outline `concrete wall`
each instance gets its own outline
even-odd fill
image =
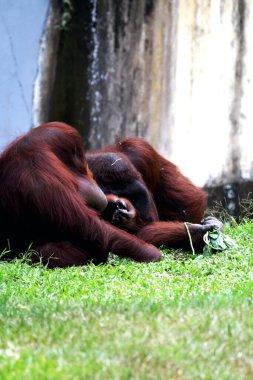
[[[59,4],[52,9],[54,1],[46,0],[1,0],[0,7],[1,58],[0,65],[0,149],[15,136],[42,122],[54,119],[69,122],[80,130],[91,148],[98,148],[115,140],[115,137],[142,136],[149,140],[157,149],[174,162],[198,185],[211,185],[253,180],[253,109],[252,105],[253,93],[253,4],[252,0],[106,0],[72,1],[73,9],[68,30],[62,30],[59,42],[55,26],[60,13]]]
[[[253,97],[253,2],[249,0],[212,0],[197,0],[193,1],[179,0],[177,10],[176,42],[173,52],[174,78],[171,91],[172,96],[169,108],[170,122],[167,126],[163,125],[160,144],[163,152],[168,152],[171,159],[178,163],[183,170],[196,182],[200,184],[211,184],[253,179],[253,108],[251,104]],[[170,139],[166,132],[170,128]]]
[[[92,63],[94,80],[91,81],[90,92],[93,99],[93,121],[90,140],[93,147],[101,146],[119,136],[138,135],[146,138],[163,154],[180,166],[184,173],[199,185],[211,185],[249,180],[253,180],[253,108],[251,104],[253,97],[253,0],[165,0],[133,2],[129,0],[122,0],[119,7],[118,3],[112,0],[93,0],[93,17],[97,25],[93,33],[94,54]]]
[[[0,37],[1,54],[0,67],[0,150],[15,137],[20,134],[29,130],[33,125],[33,107],[34,87],[35,79],[37,74],[40,43],[42,37],[49,4],[49,0],[38,0],[34,1],[26,0],[0,0]]]

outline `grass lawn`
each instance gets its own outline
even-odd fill
[[[0,262],[0,379],[31,380],[42,379],[90,379],[94,380],[123,379],[253,379],[253,221],[226,230],[237,243],[238,247],[207,257],[197,258],[188,253],[164,251],[163,262],[145,265],[112,257],[107,265],[51,270],[38,266],[31,267],[20,261],[12,263]]]

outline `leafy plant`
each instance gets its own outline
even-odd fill
[[[234,241],[227,235],[223,234],[219,229],[215,229],[211,231],[209,231],[204,235],[203,239],[205,243],[204,249],[203,250],[203,254],[206,256],[210,255],[218,251],[222,251],[226,249],[236,247],[236,245]]]
[[[59,27],[63,30],[67,30],[71,19],[74,8],[72,1],[73,0],[61,0],[62,6],[62,11],[60,23]]]

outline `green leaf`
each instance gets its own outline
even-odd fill
[[[203,239],[205,243],[204,250],[203,248],[203,253],[204,255],[208,255],[212,254],[212,251],[222,251],[228,248],[235,247],[236,243],[228,236],[223,234],[220,230],[216,229],[209,231],[204,235]]]

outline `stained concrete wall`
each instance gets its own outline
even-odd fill
[[[211,184],[253,179],[253,151],[251,142],[253,138],[253,108],[250,103],[253,96],[253,42],[252,37],[253,27],[253,4],[251,0],[230,1],[218,0],[199,0],[193,1],[179,0],[177,10],[176,45],[173,53],[175,70],[174,83],[172,89],[173,95],[169,106],[171,122],[162,128],[161,148],[164,153],[168,152],[171,159],[178,163],[187,174],[199,184]],[[170,129],[170,139],[166,134],[166,129]]]
[[[59,0],[52,13],[48,7],[55,2],[47,0],[22,0],[18,1],[2,0],[0,6],[0,26],[2,53],[4,58],[0,62],[0,142],[1,146],[18,134],[41,122],[55,119],[65,121],[77,127],[85,137],[87,147],[98,148],[115,140],[115,137],[138,136],[145,137],[163,154],[180,166],[184,173],[199,185],[210,185],[253,180],[253,151],[252,147],[253,127],[253,68],[253,4],[251,0],[95,0],[84,1],[72,0],[71,19],[67,30],[62,30],[59,41],[55,33],[54,22],[59,16]]]
[[[146,138],[167,157],[179,165],[183,172],[199,185],[210,185],[242,181],[253,179],[253,108],[251,104],[253,97],[253,2],[249,0],[177,0],[137,1],[123,0],[120,3],[112,0],[102,1],[93,0],[93,18],[95,27],[93,33],[94,52],[91,65],[93,69],[90,90],[93,99],[91,139],[91,146],[97,147],[114,140],[115,136],[139,135]]]

